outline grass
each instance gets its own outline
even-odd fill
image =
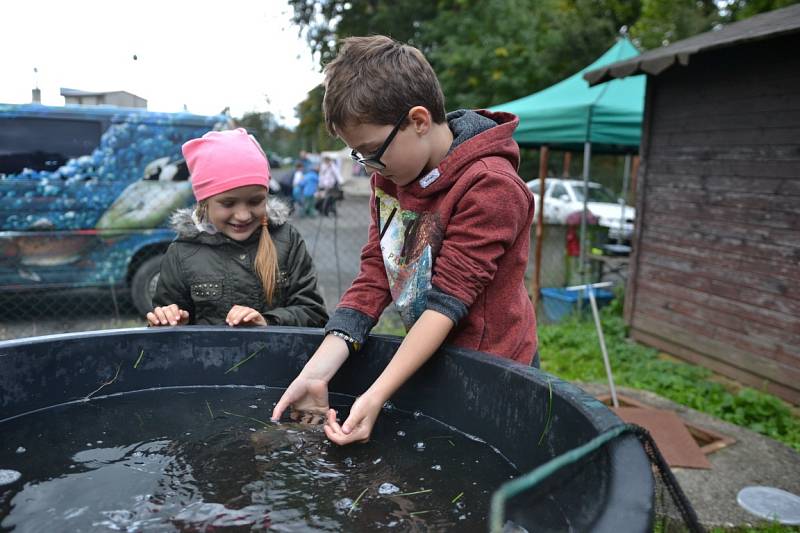
[[[259,348],[244,359],[238,362],[223,373],[226,374],[235,370],[245,363],[251,359],[265,348],[267,346],[262,346]]]
[[[658,351],[625,339],[626,330],[622,318],[622,298],[618,297],[601,314],[603,329],[617,385],[647,390],[681,404],[759,433],[784,443],[800,452],[800,419],[790,405],[773,395],[747,387],[736,387],[727,382],[720,382],[712,372],[702,367],[660,357]],[[539,345],[543,369],[566,380],[605,383],[606,377],[593,323],[572,318],[562,323],[539,326]]]

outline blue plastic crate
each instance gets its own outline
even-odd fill
[[[582,298],[582,306],[583,312],[591,313],[591,306],[588,294],[584,291],[569,291],[563,288],[542,288],[540,292],[542,297],[542,305],[546,318],[553,322],[559,322],[571,314],[577,311],[577,301]],[[602,308],[613,300],[614,294],[608,290],[600,289],[594,289],[595,294],[595,298],[598,308]]]

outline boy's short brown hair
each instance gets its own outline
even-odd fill
[[[385,36],[376,35],[365,37],[351,37],[344,40],[337,57],[325,67],[325,92],[323,104],[327,129],[332,135],[336,135],[335,127],[363,123],[383,125],[396,123],[402,114],[415,106],[424,106],[431,114],[435,123],[445,122],[444,97],[438,80],[431,66],[419,50]]]

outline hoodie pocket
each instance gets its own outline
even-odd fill
[[[211,280],[192,283],[190,287],[191,295],[192,300],[199,303],[219,300],[223,294],[223,280],[219,279],[220,280]]]

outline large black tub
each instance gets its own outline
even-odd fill
[[[285,388],[298,373],[321,340],[321,330],[290,328],[248,329],[193,327],[185,328],[132,329],[48,336],[0,343],[0,422],[35,410],[84,398],[104,383],[113,381],[92,397],[153,388],[219,385],[264,385]],[[574,386],[539,371],[480,353],[444,348],[399,391],[392,400],[397,409],[419,411],[485,441],[496,448],[522,472],[529,471],[621,424],[620,420],[601,403]],[[570,531],[642,532],[651,530],[653,519],[653,479],[647,456],[635,436],[625,436],[600,449],[587,461],[561,469],[530,492],[511,499],[506,516],[531,531],[558,531],[568,524]],[[372,336],[363,351],[346,363],[329,386],[331,391],[355,396],[363,392],[380,373],[400,343],[395,337]],[[258,354],[233,373],[227,370],[256,350]]]

